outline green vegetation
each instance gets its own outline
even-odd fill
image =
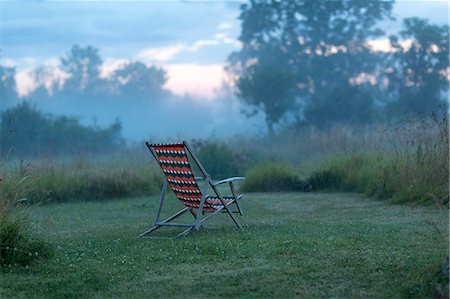
[[[397,298],[415,291],[421,283],[422,273],[428,269],[436,270],[435,266],[442,263],[447,253],[448,211],[425,207],[416,207],[393,205],[351,194],[330,194],[268,193],[270,194],[248,194],[242,203],[246,214],[241,220],[245,227],[244,231],[238,232],[226,215],[219,216],[197,232],[176,241],[136,238],[138,234],[149,226],[157,204],[157,197],[118,200],[65,203],[56,205],[34,206],[30,211],[38,233],[56,248],[54,258],[45,263],[39,263],[31,269],[4,268],[0,275],[0,298],[95,297],[124,297],[131,298],[154,297],[304,297],[326,298],[331,297]],[[169,197],[166,208],[172,209],[181,206],[174,197]],[[167,229],[160,232],[161,236],[172,236],[177,232]],[[426,297],[434,296],[435,288],[426,292]]]
[[[257,165],[249,170],[245,175],[245,179],[243,189],[246,192],[269,192],[292,191],[297,191],[302,190],[302,183],[293,172],[292,168],[285,164],[270,162]]]
[[[27,266],[38,260],[51,256],[52,252],[51,248],[45,241],[34,234],[31,229],[31,225],[22,209],[16,206],[21,202],[26,191],[26,187],[25,182],[27,177],[18,178],[10,175],[2,175],[0,171],[0,267],[13,266]]]
[[[419,163],[415,160],[417,156],[405,157],[398,159],[385,155],[374,155],[354,154],[348,157],[335,158],[324,163],[323,169],[313,173],[307,181],[313,190],[344,191],[354,191],[359,192],[382,199],[388,199],[395,203],[409,202],[422,203],[433,203],[441,205],[448,205],[448,166],[445,165],[446,159],[437,160],[432,163]]]
[[[275,137],[273,142],[268,143],[266,138],[243,140],[232,140],[228,143],[211,140],[195,140],[191,142],[195,152],[213,179],[220,179],[231,176],[244,175],[246,179],[242,189],[248,192],[312,191],[354,191],[398,203],[403,202],[448,204],[448,153],[449,135],[447,124],[447,115],[440,117],[435,116],[388,129],[367,130],[357,136],[351,131],[336,132],[332,135],[309,131],[296,137],[286,132]],[[15,166],[9,163],[6,172],[18,182],[25,176],[26,191],[23,197],[30,202],[63,201],[85,199],[101,199],[130,197],[157,193],[163,180],[162,174],[152,157],[147,154],[145,148],[137,148],[112,155],[70,159],[37,160],[28,164],[22,162]],[[3,183],[3,192],[14,192],[14,183]],[[284,143],[283,137],[290,140],[289,144]]]
[[[153,194],[158,192],[163,181],[162,174],[144,163],[139,163],[128,160],[128,164],[113,161],[103,162],[95,162],[84,159],[80,159],[69,162],[42,161],[26,165],[21,164],[17,167],[10,167],[8,174],[12,179],[4,182],[2,189],[6,192],[14,192],[14,185],[22,176],[27,178],[22,182],[24,186],[23,199],[29,203],[57,202],[75,200],[96,200]]]
[[[30,224],[27,218],[22,214],[18,214],[17,211],[0,211],[0,267],[23,266],[28,266],[36,261],[52,257],[53,251],[49,244],[41,238],[36,236],[31,232]]]
[[[397,139],[392,141],[393,150],[389,152],[356,153],[349,155],[333,158],[323,163],[322,169],[314,172],[308,180],[313,190],[330,190],[353,191],[361,192],[398,203],[407,202],[444,204],[448,206],[449,196],[448,192],[449,174],[449,142],[448,119],[445,114],[440,120],[436,116],[431,120],[424,121],[417,123],[415,127],[400,128],[397,134]]]
[[[121,124],[118,120],[109,127],[104,129],[94,126],[89,127],[81,125],[79,121],[75,118],[45,114],[27,102],[22,102],[16,106],[8,109],[0,113],[0,139],[2,142],[0,157],[6,158],[11,157],[17,157],[21,158],[30,157],[68,155],[74,155],[82,153],[108,153],[116,150],[123,141],[121,137]]]
[[[239,157],[225,142],[206,140],[193,140],[193,146],[196,153],[202,164],[211,176],[217,178],[223,178],[232,176],[236,176],[243,171],[242,163],[239,163]]]
[[[263,113],[269,132],[290,122],[292,127],[303,128],[312,126],[326,130],[338,125],[360,126],[404,118],[405,113],[429,113],[440,110],[440,106],[449,107],[447,98],[448,80],[444,72],[449,66],[449,26],[434,24],[428,20],[415,17],[403,19],[401,31],[388,37],[379,24],[393,17],[394,1],[375,0],[367,1],[324,1],[308,0],[274,1],[254,0],[242,5],[239,18],[242,22],[239,39],[243,47],[229,55],[227,68],[236,88],[236,92],[249,116]],[[372,47],[371,40],[384,38],[388,39],[392,50],[384,53]],[[410,41],[408,45],[403,44],[404,39]],[[373,76],[364,78],[361,74]]]

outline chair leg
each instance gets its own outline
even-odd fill
[[[143,237],[149,234],[159,228],[163,226],[189,226],[186,224],[169,224],[170,222],[186,212],[187,211],[191,209],[187,208],[187,207],[181,210],[164,220],[160,222],[156,222],[153,227],[150,228],[143,233],[139,235],[139,237]],[[193,226],[192,224],[192,227],[189,227],[189,229],[192,228]]]
[[[233,214],[228,208],[228,205],[227,207],[225,203],[224,207],[227,211],[229,215],[232,219],[233,221],[239,229],[243,229],[243,228],[236,218],[235,218]]]
[[[185,236],[193,231],[194,231],[195,227],[190,227],[188,228],[177,235],[174,239],[175,239]]]
[[[216,187],[215,186],[211,186],[215,193],[217,195],[223,206],[226,210],[229,215],[232,219],[233,221],[239,229],[242,229],[242,227],[241,225],[234,216],[230,209],[229,209],[227,204],[224,201],[220,195]],[[236,202],[236,199],[235,200]]]
[[[231,191],[232,195],[235,199],[235,203],[237,207],[238,211],[241,216],[243,216],[243,211],[238,201],[239,198],[239,201],[242,196],[238,198],[236,195],[233,183],[231,182],[229,182],[229,184]]]
[[[143,237],[147,235],[148,234],[149,234],[154,231],[160,227],[162,227],[157,225],[155,226],[154,226],[142,233],[137,237]]]

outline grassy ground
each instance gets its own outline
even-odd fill
[[[226,215],[220,215],[199,231],[177,241],[136,238],[152,221],[158,197],[95,202],[76,202],[30,208],[31,216],[39,233],[55,247],[55,255],[51,260],[39,263],[27,269],[7,268],[0,272],[0,298],[59,297],[111,297],[136,298],[159,297],[288,297],[328,298],[333,297],[402,297],[415,290],[423,272],[448,255],[448,211],[431,208],[393,205],[352,194],[338,194],[265,193],[261,194],[248,194],[243,203],[246,215],[240,219],[246,230],[236,231]],[[169,196],[170,208],[175,209],[179,203]],[[175,231],[165,230],[162,235],[175,235]]]

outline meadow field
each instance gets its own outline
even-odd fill
[[[0,209],[0,298],[47,298],[74,297],[78,298],[207,297],[290,297],[448,298],[448,189],[448,129],[446,118],[428,120],[387,130],[374,128],[358,132],[349,128],[341,128],[325,133],[312,130],[301,132],[286,132],[277,136],[257,138],[239,138],[228,140],[194,140],[190,141],[203,164],[214,179],[242,175],[246,177],[239,187],[245,196],[243,203],[245,214],[240,220],[246,229],[238,232],[226,215],[220,215],[189,236],[173,241],[136,237],[152,224],[163,179],[161,171],[142,145],[109,155],[44,158],[29,160],[4,161],[1,168]],[[168,213],[181,205],[169,191]],[[157,233],[164,237],[177,235],[175,230],[161,228]]]
[[[448,210],[431,207],[392,204],[349,193],[252,193],[246,195],[242,203],[245,215],[239,219],[244,226],[244,231],[237,231],[227,215],[220,215],[187,237],[173,241],[169,240],[137,238],[151,223],[158,200],[157,196],[98,201],[81,201],[32,207],[28,209],[35,231],[39,237],[51,244],[53,253],[51,259],[36,262],[26,267],[5,266],[0,273],[0,298],[209,298],[213,297],[248,298],[290,298],[294,297],[307,298],[392,298],[407,297],[418,298],[441,296],[445,293],[445,281],[439,281],[441,263],[448,254]],[[167,202],[170,211],[181,206],[172,195]],[[169,229],[161,229],[160,236],[173,236],[176,232]]]

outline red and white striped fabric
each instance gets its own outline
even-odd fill
[[[199,208],[202,196],[202,192],[198,186],[187,155],[185,143],[172,143],[170,144],[151,144],[150,146],[154,149],[159,163],[164,173],[171,188],[179,200],[186,206],[190,208],[197,209]],[[204,205],[203,209],[207,211],[215,211],[223,206],[219,198],[214,196],[207,196]],[[234,198],[230,197],[221,197],[227,205],[231,203]]]

